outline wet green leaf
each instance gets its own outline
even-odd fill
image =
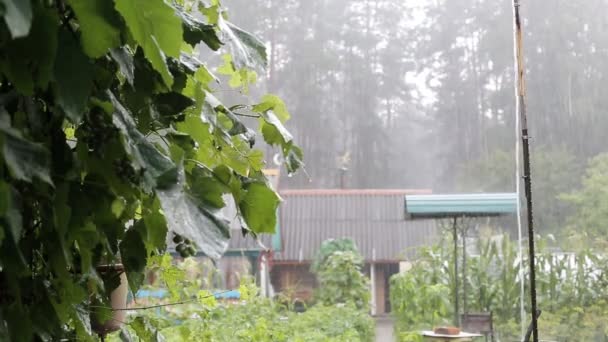
[[[218,180],[211,171],[199,167],[195,167],[192,172],[190,184],[192,195],[205,204],[217,208],[222,208],[226,205],[222,196],[229,191],[226,185]]]
[[[85,53],[92,58],[97,58],[103,56],[111,49],[118,47],[121,43],[120,35],[121,31],[120,26],[120,19],[117,13],[113,7],[113,2],[105,0],[68,0],[68,2],[76,14],[80,24],[82,45]]]
[[[51,77],[57,49],[57,16],[53,11],[43,8],[37,7],[35,11],[35,15],[29,35],[23,38],[12,40],[4,47],[5,51],[9,51],[12,53],[0,56],[0,69],[15,86],[20,91],[28,95],[32,94],[35,86],[42,88],[46,88]]]
[[[59,44],[62,48],[58,50],[55,62],[54,79],[56,86],[58,104],[62,107],[69,119],[75,124],[79,124],[84,113],[91,92],[93,80],[92,66],[88,58],[82,51],[74,36],[66,30],[61,30],[59,34]]]
[[[144,181],[150,189],[169,187],[177,181],[177,166],[172,162],[170,158],[161,153],[156,147],[149,142],[137,128],[130,114],[118,101],[112,94],[109,95],[115,110],[113,117],[113,123],[120,131],[125,139],[124,147],[132,158],[137,170],[142,170],[144,174]]]
[[[120,252],[121,260],[127,273],[127,278],[131,289],[135,294],[143,282],[144,277],[143,272],[147,262],[147,251],[141,236],[137,230],[129,228],[120,244]]]
[[[144,317],[138,317],[130,323],[130,326],[135,332],[141,341],[158,342],[164,342],[165,339],[155,326],[153,326],[150,320]]]
[[[134,63],[132,54],[128,51],[126,47],[122,47],[120,48],[113,49],[110,51],[110,55],[118,65],[120,71],[125,77],[129,84],[134,85]]]
[[[157,191],[157,195],[160,200],[168,224],[169,230],[177,233],[192,240],[197,245],[200,250],[208,256],[215,259],[219,258],[227,248],[230,235],[230,230],[227,220],[221,215],[219,211],[198,203],[194,199],[184,188],[184,178],[180,182],[169,189]]]
[[[3,121],[0,125],[0,132],[2,136],[2,148],[4,159],[12,175],[17,179],[29,182],[33,182],[34,177],[51,185],[53,184],[50,175],[50,156],[49,152],[43,145],[32,142],[22,137],[20,132],[8,126]]]
[[[178,58],[180,53],[181,39],[183,33],[181,20],[176,15],[174,9],[162,0],[116,0],[116,8],[124,18],[133,37],[142,48],[146,57],[150,62],[156,71],[159,72],[167,86],[173,85],[173,78],[170,73],[166,61],[166,56]]]
[[[30,30],[32,22],[32,10],[29,0],[0,0],[4,6],[4,19],[13,38],[18,38],[27,36]]]
[[[206,24],[180,9],[176,11],[178,15],[182,20],[184,41],[194,46],[198,44],[202,41],[210,48],[216,52],[221,47],[222,43],[218,37],[214,25]]]
[[[252,34],[227,21],[220,17],[217,24],[224,35],[223,40],[229,44],[234,63],[237,69],[247,68],[252,69],[259,69],[264,70],[268,63],[267,53],[265,44]]]
[[[177,121],[178,116],[183,113],[186,109],[194,104],[194,102],[192,99],[177,92],[170,92],[156,95],[154,99],[156,107],[160,114],[166,117],[170,117],[171,121]]]
[[[166,246],[166,238],[168,230],[165,216],[160,211],[159,204],[155,204],[153,207],[147,210],[143,218],[143,222],[145,227],[145,234],[141,234],[144,239],[149,255],[152,251],[164,250]]]
[[[274,113],[275,112],[269,110],[261,114],[263,119],[261,122],[261,129],[264,139],[268,144],[272,145],[276,145],[285,146],[293,140],[293,138],[289,131],[285,128],[281,122]]]
[[[276,214],[280,199],[276,192],[265,184],[261,183],[252,183],[247,186],[245,195],[239,203],[239,207],[247,225],[255,233],[274,233],[276,226]]]

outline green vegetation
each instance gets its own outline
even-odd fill
[[[580,249],[593,247],[599,250],[605,250],[608,245],[608,154],[602,154],[597,156],[590,161],[585,174],[582,179],[582,188],[560,197],[575,206],[575,213],[570,219],[566,230],[567,242],[575,248]]]
[[[315,271],[319,285],[319,287],[316,292],[316,299],[325,305],[346,304],[353,304],[359,309],[365,311],[369,308],[369,280],[362,274],[361,269],[363,265],[363,260],[352,240],[346,239],[341,240],[329,240],[324,242],[316,258],[318,262]]]
[[[320,248],[315,257],[311,266],[311,271],[314,273],[318,272],[322,266],[326,263],[327,259],[334,253],[338,251],[343,251],[341,252],[350,251],[359,254],[358,250],[353,240],[348,238],[343,238],[341,239],[330,239],[323,241]]]
[[[537,183],[539,192],[547,202],[539,205],[542,215],[540,222],[553,222],[554,226],[543,227],[544,232],[557,232],[538,239],[538,253],[536,258],[538,303],[542,313],[539,322],[540,335],[545,339],[560,341],[606,341],[608,337],[605,321],[608,316],[608,260],[606,256],[608,217],[608,155],[602,153],[591,160],[581,180],[568,178],[579,167],[574,163],[571,155],[564,151],[547,151],[541,148],[537,157],[537,170],[544,170]],[[397,329],[403,341],[417,341],[414,331],[442,324],[450,324],[453,316],[453,288],[454,283],[452,241],[447,236],[445,241],[436,246],[420,250],[411,270],[391,278],[391,301],[397,323]],[[506,235],[499,239],[480,238],[478,244],[479,256],[468,255],[466,280],[468,311],[493,312],[498,338],[515,341],[520,335],[519,309],[521,278],[519,274],[520,263],[514,243]],[[472,166],[466,172],[467,178],[486,177],[491,190],[499,189],[504,169],[509,169],[507,154],[499,153],[494,158]],[[528,279],[528,261],[524,259],[524,280]],[[490,173],[498,177],[497,183],[492,183]],[[526,283],[526,294],[530,286]],[[554,188],[550,184],[560,184]]]
[[[146,341],[236,341],[269,342],[281,341],[310,342],[322,341],[341,342],[369,342],[373,340],[374,332],[374,322],[366,311],[358,309],[352,304],[315,304],[303,313],[295,313],[289,305],[281,305],[276,301],[258,296],[258,289],[250,278],[244,277],[239,288],[240,298],[236,303],[217,301],[206,288],[209,282],[201,282],[202,274],[212,275],[213,271],[207,266],[190,259],[175,265],[168,256],[154,258],[148,269],[156,274],[158,278],[153,289],[167,289],[170,297],[162,300],[150,300],[144,305],[170,304],[156,310],[136,310],[122,332],[110,336],[109,341],[129,341],[136,336]],[[141,302],[136,306],[143,306]]]
[[[608,259],[588,250],[574,254],[554,254],[541,243],[537,260],[537,290],[539,306],[543,312],[539,321],[539,329],[544,339],[559,341],[605,341],[608,337],[604,319],[608,313],[608,290],[605,277],[608,273]],[[403,341],[415,341],[413,331],[430,328],[443,324],[452,324],[453,272],[451,268],[451,245],[447,243],[422,250],[412,269],[391,279],[391,301],[396,322],[396,328]],[[520,337],[519,310],[520,287],[519,264],[515,245],[504,235],[499,241],[482,240],[478,245],[480,256],[469,256],[466,281],[468,310],[472,312],[493,312],[496,335],[502,340],[516,340]],[[527,279],[527,264],[525,270],[524,278]]]
[[[248,100],[248,105],[222,103],[214,94],[220,82],[210,67],[212,60],[198,60],[199,51],[221,52],[224,63],[216,72],[229,79],[229,85],[246,94],[257,71],[263,71],[267,61],[266,47],[260,40],[229,22],[227,15],[217,0],[207,3],[184,0],[2,0],[0,8],[0,170],[0,341],[64,340],[94,340],[90,312],[107,310],[109,293],[119,284],[110,276],[103,276],[95,269],[101,264],[123,263],[133,292],[142,285],[144,268],[152,255],[160,255],[165,248],[169,230],[180,236],[178,249],[183,256],[192,255],[194,244],[209,257],[220,257],[230,236],[228,224],[219,212],[228,200],[236,203],[243,232],[273,232],[279,198],[263,176],[264,155],[256,146],[256,133],[283,153],[288,173],[293,173],[301,164],[302,153],[283,124],[290,118],[283,102],[272,94]],[[240,118],[252,116],[260,131],[250,130]]]

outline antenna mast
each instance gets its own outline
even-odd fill
[[[536,289],[535,250],[532,202],[531,179],[530,165],[529,138],[526,110],[525,93],[525,75],[523,51],[522,25],[520,15],[520,0],[513,0],[513,5],[515,32],[515,46],[517,82],[517,88],[518,114],[520,119],[522,144],[523,150],[523,173],[527,212],[528,235],[529,251],[531,315],[531,324],[533,340],[535,342],[539,341],[538,331]]]

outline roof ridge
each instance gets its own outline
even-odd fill
[[[432,189],[285,189],[279,191],[280,195],[285,196],[299,196],[322,195],[394,195],[413,195],[432,194]]]

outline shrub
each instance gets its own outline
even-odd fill
[[[358,309],[367,309],[369,305],[369,280],[362,274],[361,269],[363,261],[361,256],[351,251],[342,252],[338,251],[327,257],[326,262],[320,266],[317,276],[319,283],[319,288],[316,294],[319,301],[326,305],[331,305],[341,303],[353,303]]]

